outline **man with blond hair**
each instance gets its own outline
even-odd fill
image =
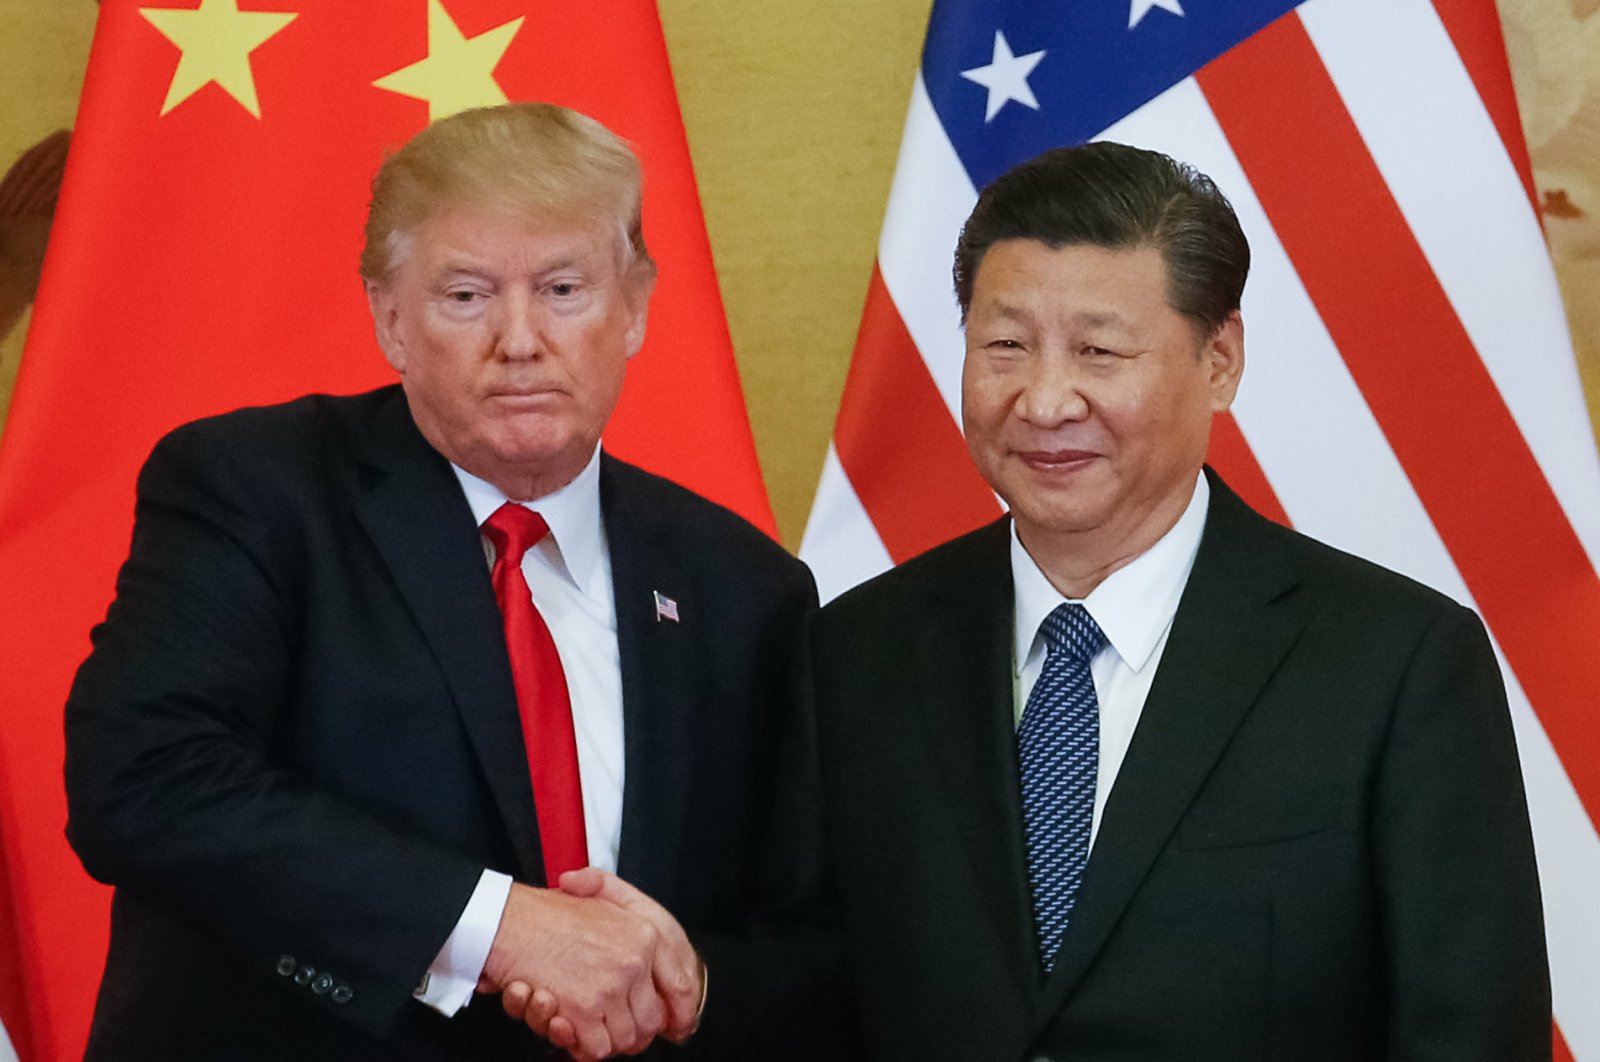
[[[556,1034],[578,1059],[642,1051],[658,1036],[682,1041],[694,1031],[708,984],[686,932],[734,927],[751,905],[752,848],[765,816],[793,635],[816,598],[807,570],[735,514],[605,454],[598,443],[643,336],[655,269],[641,234],[639,164],[630,149],[592,119],[551,105],[525,104],[467,112],[431,126],[385,162],[375,179],[361,270],[380,348],[401,382],[364,395],[310,397],[190,423],[159,443],[141,474],[132,550],[67,705],[69,838],[91,874],[116,886],[111,944],[88,1059],[522,1059],[554,1050],[503,1011]]]

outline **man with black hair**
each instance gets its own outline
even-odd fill
[[[1241,298],[1250,251],[1230,205],[1207,177],[1156,152],[1102,142],[1048,152],[1000,177],[983,192],[956,249],[955,284],[965,323],[963,426],[975,465],[1011,509],[1008,517],[918,557],[826,606],[808,631],[809,722],[790,775],[784,894],[835,899],[852,946],[857,997],[871,1058],[1155,1060],[1541,1059],[1551,1054],[1550,991],[1530,830],[1502,680],[1483,625],[1469,609],[1421,585],[1266,521],[1204,466],[1212,418],[1230,406],[1244,365]]]

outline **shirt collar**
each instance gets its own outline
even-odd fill
[[[1111,647],[1135,674],[1143,669],[1171,623],[1194,562],[1204,528],[1210,493],[1208,481],[1201,473],[1188,506],[1173,527],[1149,549],[1107,577],[1081,603],[1104,632]],[[1070,600],[1058,592],[1023,546],[1012,521],[1010,557],[1015,597],[1015,667],[1019,675],[1031,654],[1042,651],[1037,635],[1042,622],[1057,606]]]
[[[582,592],[588,593],[595,585],[606,546],[601,516],[599,485],[599,447],[574,479],[554,492],[537,499],[521,503],[544,518],[550,530],[549,536],[536,547]],[[480,526],[509,499],[499,488],[452,464],[453,469],[471,508],[476,523]]]

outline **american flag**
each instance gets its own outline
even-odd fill
[[[674,599],[665,596],[658,591],[653,591],[656,618],[658,623],[664,620],[675,622],[679,622],[679,612],[677,603]]]
[[[1105,138],[1163,150],[1212,176],[1233,202],[1253,247],[1254,266],[1243,304],[1248,367],[1233,412],[1217,421],[1211,463],[1261,512],[1425,582],[1478,609],[1490,627],[1507,681],[1533,818],[1548,929],[1559,1059],[1600,1060],[1600,698],[1600,467],[1535,199],[1493,0],[1103,0],[1079,4],[935,0],[842,408],[802,547],[826,598],[1002,511],[968,461],[958,422],[962,337],[948,269],[958,232],[982,185],[1049,146]]]

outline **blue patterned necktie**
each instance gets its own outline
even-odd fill
[[[1041,961],[1044,972],[1049,973],[1065,932],[1089,854],[1092,817],[1098,766],[1099,708],[1089,663],[1107,639],[1082,605],[1065,603],[1057,607],[1040,626],[1049,648],[1045,664],[1030,694],[1018,732],[1020,770],[1029,875]]]

